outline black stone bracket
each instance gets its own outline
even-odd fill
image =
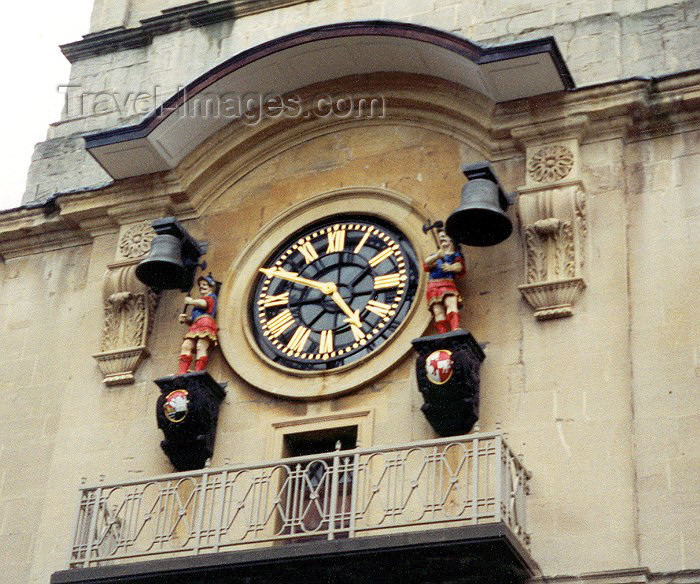
[[[158,398],[156,406],[156,415],[158,426],[164,433],[165,438],[161,443],[161,447],[178,472],[203,468],[207,460],[213,456],[220,403],[226,395],[225,388],[227,384],[216,382],[207,371],[201,371],[163,377],[153,381],[161,388],[161,394]],[[169,395],[178,390],[184,390],[187,394],[179,394],[181,401],[186,400],[185,410],[174,414],[166,415],[165,407]]]
[[[458,330],[452,332],[415,338],[412,343],[418,354],[416,365],[416,376],[419,390],[422,394],[425,403],[421,406],[421,410],[432,427],[441,436],[452,436],[465,434],[470,431],[478,419],[479,413],[479,368],[486,355],[469,331]],[[451,376],[445,382],[439,383],[430,380],[426,367],[427,358],[434,352],[439,350],[450,351],[452,363]]]

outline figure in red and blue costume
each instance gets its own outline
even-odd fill
[[[427,299],[429,308],[433,316],[436,328],[440,334],[460,329],[460,320],[459,309],[461,305],[461,297],[457,288],[455,280],[462,277],[466,271],[464,258],[457,245],[445,232],[440,221],[437,233],[438,251],[424,259],[424,270],[429,273],[429,279],[427,287]]]
[[[196,299],[189,296],[185,297],[185,308],[189,305],[193,306],[191,318],[184,312],[179,315],[179,322],[189,324],[190,326],[185,336],[181,349],[178,372],[180,374],[188,372],[196,350],[195,371],[204,371],[207,365],[209,348],[216,345],[218,341],[218,326],[215,320],[217,305],[218,282],[209,274],[208,276],[200,276],[197,281],[201,298]]]

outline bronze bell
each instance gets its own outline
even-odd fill
[[[445,226],[446,233],[456,242],[472,246],[484,247],[498,244],[508,238],[512,232],[512,223],[504,211],[512,202],[504,192],[489,163],[484,162],[463,166],[462,170],[468,180],[462,190],[460,206],[448,216]]]
[[[182,243],[178,237],[166,234],[160,234],[153,239],[148,257],[141,262],[136,268],[136,275],[139,280],[153,289],[162,290],[181,288],[185,274],[185,267],[182,261],[181,253]]]
[[[206,245],[196,241],[187,232],[173,217],[155,220],[152,225],[156,233],[148,257],[141,261],[136,268],[135,272],[136,276],[141,282],[155,290],[162,290],[179,289],[185,292],[192,287],[195,273],[199,258],[206,250]]]

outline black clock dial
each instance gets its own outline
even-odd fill
[[[309,226],[282,244],[262,266],[255,285],[250,307],[256,341],[267,357],[282,365],[298,370],[323,371],[351,363],[369,355],[389,339],[405,318],[413,301],[418,281],[418,265],[415,253],[406,238],[392,225],[374,218],[341,216]]]

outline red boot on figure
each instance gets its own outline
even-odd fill
[[[178,374],[183,374],[188,372],[192,359],[192,355],[181,354],[179,358]]]
[[[460,329],[460,318],[458,312],[449,312],[447,315],[447,320],[449,324],[449,330],[454,331]]]
[[[195,367],[194,371],[196,371],[196,372],[205,370],[207,365],[208,360],[208,356],[204,356],[197,359],[196,359],[195,363]]]

